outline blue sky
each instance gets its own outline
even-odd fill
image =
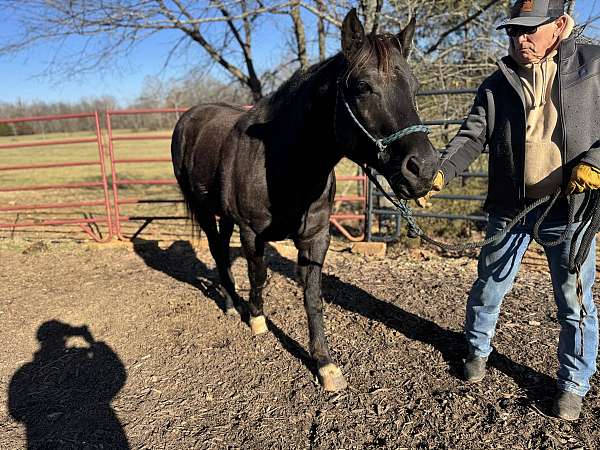
[[[178,34],[174,32],[162,32],[147,39],[126,56],[117,59],[106,65],[103,70],[65,78],[50,77],[42,75],[50,62],[56,55],[56,47],[49,45],[36,47],[19,54],[0,57],[0,101],[9,102],[20,100],[27,102],[42,100],[48,102],[62,101],[75,102],[83,98],[91,98],[109,95],[116,98],[123,106],[135,99],[140,92],[146,76],[158,76],[167,79],[177,76],[197,65],[204,55],[192,45],[183,59],[178,59],[179,63],[170,65],[165,69],[163,65],[167,54]],[[273,32],[277,25],[270,24],[259,29],[259,35],[254,37],[255,55],[260,70],[268,68],[279,59],[285,50],[285,44],[274,37]],[[593,6],[595,15],[600,15],[600,0],[578,0],[575,20],[579,21],[587,19]],[[17,24],[5,16],[0,36],[7,35],[16,31]],[[63,54],[70,49],[64,47],[57,57],[60,64],[69,58]],[[223,72],[218,69],[213,69],[213,73],[218,76],[223,76]]]

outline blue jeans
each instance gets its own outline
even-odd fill
[[[578,224],[574,224],[569,236],[561,245],[544,248],[550,270],[555,301],[558,308],[557,318],[561,327],[558,348],[559,369],[557,375],[558,389],[584,396],[589,390],[589,380],[596,370],[596,361],[598,350],[598,326],[597,311],[591,294],[595,276],[595,239],[580,272],[583,291],[583,306],[579,301],[576,292],[576,275],[569,273],[568,264],[570,244]],[[502,300],[511,289],[523,256],[532,238],[533,225],[538,218],[542,208],[537,208],[526,217],[524,222],[516,226],[500,241],[481,248],[478,264],[478,277],[470,292],[467,305],[465,330],[470,356],[487,357],[492,351],[491,342],[494,335]],[[555,240],[566,228],[567,219],[560,217],[548,217],[540,228],[540,236],[543,241]],[[508,219],[490,216],[486,236],[494,235],[508,223]]]

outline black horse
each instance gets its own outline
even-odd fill
[[[321,271],[330,240],[329,220],[335,193],[334,166],[345,156],[357,163],[369,165],[385,176],[396,195],[402,198],[416,198],[427,192],[438,165],[438,155],[428,139],[415,108],[417,82],[406,61],[412,44],[415,26],[414,19],[398,34],[366,35],[354,8],[344,19],[342,29],[342,52],[303,71],[297,72],[272,95],[261,100],[250,110],[219,103],[197,105],[185,113],[176,125],[172,140],[172,155],[175,174],[192,218],[205,232],[219,272],[227,313],[235,313],[233,298],[238,299],[230,269],[229,242],[235,223],[239,226],[242,246],[247,260],[251,289],[249,297],[250,326],[254,335],[267,331],[263,308],[262,292],[267,274],[263,257],[266,242],[291,238],[298,250],[298,272],[304,288],[304,303],[308,318],[311,355],[317,365],[320,381],[326,390],[334,391],[345,388],[346,382],[339,368],[332,362],[324,332],[321,291]]]

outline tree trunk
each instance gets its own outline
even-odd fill
[[[304,25],[302,19],[300,15],[300,8],[298,2],[291,7],[290,12],[294,26],[294,32],[296,43],[296,48],[298,59],[301,69],[306,69],[308,66],[308,59],[306,45],[306,39]]]
[[[381,9],[383,5],[383,0],[360,0],[360,8],[364,17],[365,29],[366,33],[376,33],[378,25],[378,21]]]
[[[319,57],[319,61],[324,61],[326,58],[326,38],[325,23],[323,17],[318,17],[317,23],[318,41]],[[317,6],[318,11],[324,14],[326,12],[326,8],[323,0],[316,0]]]

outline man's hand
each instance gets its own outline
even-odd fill
[[[600,169],[585,163],[580,163],[572,169],[571,177],[566,189],[566,194],[568,195],[581,193],[587,190],[594,190],[600,188]]]
[[[432,183],[432,187],[430,191],[426,195],[415,200],[417,205],[422,208],[428,208],[432,206],[429,200],[432,196],[440,192],[444,184],[444,175],[442,171],[438,171],[435,176]]]

